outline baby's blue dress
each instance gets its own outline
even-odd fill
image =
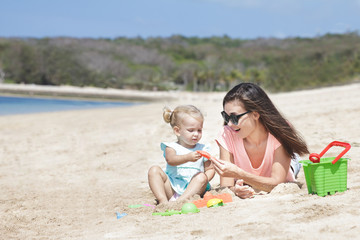
[[[202,157],[195,162],[189,162],[176,166],[172,166],[167,163],[165,172],[169,178],[172,187],[174,191],[180,195],[182,195],[187,187],[189,183],[194,175],[200,172],[204,172],[204,162],[208,160]],[[184,155],[197,150],[203,150],[209,152],[210,147],[208,145],[197,143],[195,147],[191,149],[186,148],[175,142],[165,143],[161,143],[161,149],[165,158],[165,151],[166,147],[173,148],[176,152],[177,155]]]

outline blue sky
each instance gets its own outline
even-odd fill
[[[61,36],[72,37],[108,38],[125,37],[168,37],[175,34],[187,36],[207,37],[227,35],[233,38],[252,39],[260,37],[275,37],[279,38],[294,37],[312,37],[329,33],[342,33],[360,30],[360,0],[0,0],[0,37],[57,37]]]

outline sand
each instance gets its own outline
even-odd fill
[[[152,216],[152,212],[166,210],[167,207],[179,210],[181,203],[154,209],[150,207],[129,208],[129,204],[154,204],[154,198],[147,184],[147,171],[151,165],[166,166],[159,145],[161,141],[175,141],[170,127],[162,121],[162,109],[164,105],[193,104],[199,107],[205,115],[204,132],[202,142],[212,144],[214,151],[218,152],[214,139],[222,125],[221,114],[223,93],[171,93],[177,100],[163,100],[130,107],[7,116],[0,116],[0,239],[193,239],[357,239],[360,233],[360,159],[360,83],[344,86],[269,95],[280,110],[302,134],[308,143],[311,152],[319,153],[326,145],[335,140],[348,142],[353,146],[345,156],[351,159],[348,163],[348,191],[324,197],[308,194],[303,171],[298,176],[299,185],[291,183],[278,185],[271,193],[256,195],[255,198],[243,200],[235,198],[233,202],[217,208],[201,208],[200,213],[169,216]],[[343,148],[333,148],[328,156],[336,156]],[[218,187],[219,179],[217,175],[211,183],[214,188]],[[118,219],[115,212],[128,214]]]

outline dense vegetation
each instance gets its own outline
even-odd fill
[[[348,33],[346,34],[329,34],[315,38],[261,39],[250,40],[232,39],[226,36],[206,38],[175,36],[167,38],[146,38],[87,39],[67,38],[45,38],[41,39],[25,38],[0,38],[0,81],[14,83],[31,83],[47,85],[66,85],[159,90],[177,89],[197,91],[209,91],[226,90],[237,83],[245,81],[258,83],[267,89],[273,91],[284,91],[347,83],[360,78],[360,37],[358,33]]]

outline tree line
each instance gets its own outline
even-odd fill
[[[113,39],[67,38],[0,38],[0,82],[55,85],[92,86],[106,88],[153,90],[224,91],[241,82],[251,82],[259,84],[270,91],[287,91],[348,83],[360,78],[360,35],[356,32],[350,32],[345,34],[328,34],[312,38],[288,38],[284,39],[268,38],[261,38],[250,40],[234,39],[227,36],[203,38],[176,35],[165,38],[129,38],[121,37]]]

